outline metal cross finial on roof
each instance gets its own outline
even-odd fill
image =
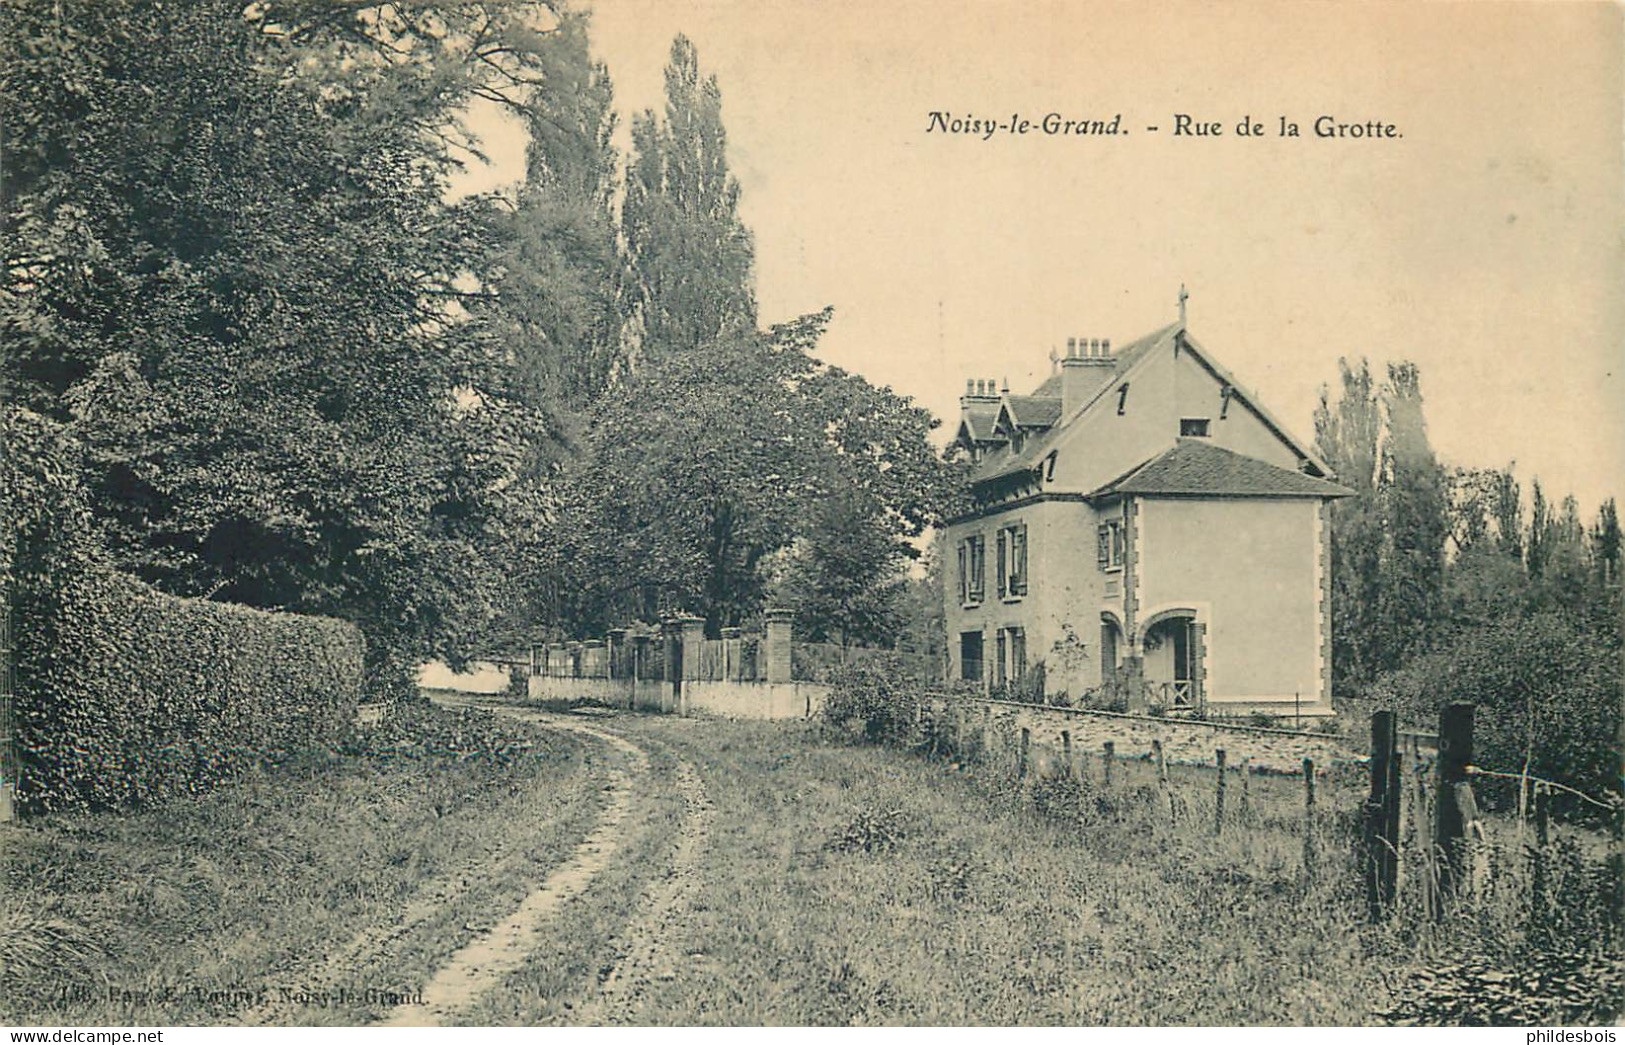
[[[1186,327],[1187,315],[1186,303],[1189,295],[1184,284],[1182,283],[1179,291],[1178,300],[1179,322],[1181,328]]]

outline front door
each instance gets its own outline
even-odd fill
[[[1172,634],[1174,677],[1172,701],[1174,707],[1190,707],[1194,705],[1195,653],[1195,644],[1192,640],[1194,622],[1189,619],[1180,619],[1170,623]]]

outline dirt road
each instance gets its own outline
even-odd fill
[[[602,743],[615,757],[605,763],[605,785],[609,800],[593,828],[562,864],[552,870],[507,918],[454,953],[423,986],[422,1003],[399,1005],[379,1023],[386,1026],[427,1026],[455,1024],[515,972],[556,927],[557,917],[565,905],[581,898],[627,846],[640,791],[659,785],[651,773],[651,751],[614,731],[611,719],[550,713],[483,703],[479,705],[545,728],[571,731]],[[680,926],[707,845],[712,808],[695,767],[678,758],[671,782],[682,798],[683,817],[668,859],[654,868],[641,898],[615,935],[616,962],[599,977],[598,989],[573,1004],[578,1024],[612,1024],[638,1021],[638,1002],[644,986],[655,979],[675,977],[681,956],[672,952],[673,931]]]

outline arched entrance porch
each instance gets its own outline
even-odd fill
[[[1169,710],[1195,710],[1202,707],[1205,697],[1204,661],[1206,626],[1193,608],[1171,608],[1157,613],[1147,619],[1143,631],[1142,648],[1145,679],[1151,701]]]

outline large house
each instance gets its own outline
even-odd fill
[[[993,691],[1074,703],[1116,703],[1132,710],[1316,716],[1331,715],[1329,505],[1349,493],[1310,448],[1292,436],[1187,330],[1182,320],[1113,351],[1110,341],[1071,338],[1048,379],[1026,396],[986,381],[967,381],[956,442],[973,459],[972,508],[947,525],[946,620],[953,675]]]

